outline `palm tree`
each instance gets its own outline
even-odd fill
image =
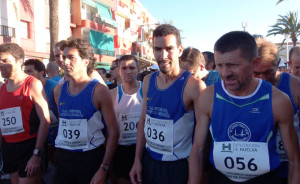
[[[277,4],[276,2],[277,5],[282,2],[286,0],[278,0]]]
[[[59,29],[58,8],[58,0],[49,0],[49,10],[50,14],[49,19],[50,17],[50,59],[48,60],[53,61],[55,60],[53,50],[54,45],[58,42],[58,33]]]
[[[271,28],[268,32],[267,36],[274,35],[289,35],[292,40],[294,46],[296,46],[297,38],[300,34],[300,24],[298,20],[298,12],[289,12],[288,14],[284,16],[280,15],[278,16],[281,18],[277,19],[277,23],[274,25],[270,26]],[[285,40],[284,38],[283,43]]]

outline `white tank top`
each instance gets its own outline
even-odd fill
[[[119,127],[120,136],[119,141],[119,145],[129,145],[136,144],[137,128],[137,124],[140,118],[142,110],[143,97],[142,94],[142,82],[139,82],[140,87],[138,91],[135,93],[131,95],[124,93],[122,85],[119,85],[115,101],[114,108],[116,115],[117,120]]]

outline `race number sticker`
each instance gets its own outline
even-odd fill
[[[20,107],[15,107],[11,108],[0,110],[0,114],[1,122],[0,124],[1,130],[2,135],[11,135],[19,133],[24,131],[22,119],[21,111]]]
[[[284,149],[283,143],[281,138],[280,131],[278,131],[276,137],[276,148],[277,152],[280,157],[280,160],[281,162],[288,161],[287,156]]]
[[[83,149],[88,147],[87,126],[87,120],[85,119],[68,119],[60,118],[59,121],[59,126],[58,130],[57,141],[56,140],[57,147],[72,150],[79,149]]]
[[[165,120],[153,118],[148,115],[146,115],[144,131],[146,139],[146,143],[149,148],[153,151],[162,154],[170,155],[173,154],[173,120]]]
[[[131,114],[120,114],[118,118],[120,135],[119,143],[127,144],[134,143],[136,142],[137,130],[137,124],[140,118],[141,114],[142,113],[133,113]]]
[[[236,182],[243,182],[263,174],[270,171],[269,156],[268,147],[267,143],[247,142],[214,142],[214,146],[213,155],[215,166],[216,168],[230,179]]]

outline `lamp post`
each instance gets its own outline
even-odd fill
[[[247,21],[243,21],[242,24],[242,26],[245,33],[247,27],[248,27]]]
[[[284,34],[284,36],[286,40],[287,44],[286,42],[286,60],[288,63],[288,58],[289,48],[288,50],[289,45],[288,44],[290,36],[289,34]]]

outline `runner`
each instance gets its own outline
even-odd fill
[[[1,122],[0,126],[1,130],[1,149],[3,156],[4,167],[3,171],[10,174],[11,182],[14,183],[27,183],[38,184],[41,180],[41,155],[45,143],[50,122],[50,117],[45,94],[42,83],[33,77],[24,73],[21,67],[24,59],[24,52],[22,48],[16,44],[11,43],[0,44],[0,68],[2,77],[7,79],[6,83],[1,86],[0,93],[0,110]]]
[[[55,98],[59,111],[59,124],[58,133],[55,144],[58,149],[57,164],[57,173],[55,180],[55,184],[76,183],[84,184],[87,183],[96,184],[100,183],[104,184],[106,179],[115,150],[117,146],[118,137],[118,129],[115,116],[111,116],[114,112],[112,100],[107,87],[103,85],[97,80],[90,78],[88,74],[92,72],[95,60],[93,50],[89,42],[80,38],[71,38],[63,46],[64,72],[70,79],[57,87],[55,91]],[[106,142],[106,146],[104,149],[104,142]]]
[[[287,156],[290,164],[289,177],[290,183],[298,183],[300,179],[299,168],[300,155],[297,134],[293,125],[293,111],[289,98],[270,84],[262,80],[253,77],[253,70],[254,64],[260,59],[257,55],[257,47],[254,39],[249,33],[240,31],[234,31],[224,35],[215,43],[215,56],[217,69],[220,74],[222,81],[206,89],[200,98],[198,106],[200,107],[199,115],[200,119],[196,126],[194,142],[190,157],[190,178],[189,176],[190,183],[199,183],[202,177],[203,169],[203,165],[204,147],[209,129],[213,140],[212,141],[210,153],[210,161],[214,168],[208,182],[212,184],[234,183],[238,182],[256,184],[256,183],[273,184],[280,183],[280,179],[276,175],[274,171],[280,164],[279,156],[276,151],[276,133],[278,128],[283,138],[283,144],[287,152]]]
[[[143,98],[142,93],[142,82],[137,81],[138,67],[138,60],[135,56],[131,55],[123,55],[119,60],[119,70],[120,76],[123,82],[118,87],[111,90],[112,96],[114,100],[114,107],[119,127],[120,135],[118,147],[114,158],[113,169],[113,175],[119,178],[112,183],[118,184],[122,183],[123,184],[127,183],[130,184],[130,180],[129,173],[133,163],[135,154],[136,142],[137,127],[137,123],[141,115]]]
[[[274,44],[261,38],[257,38],[256,41],[258,48],[258,54],[260,59],[254,66],[254,77],[263,79],[271,83],[275,87],[288,95],[291,101],[293,107],[294,117],[294,125],[297,131],[299,137],[300,134],[299,121],[300,94],[300,79],[287,73],[280,72],[278,69],[280,59],[277,48]],[[281,165],[277,168],[277,173],[282,179],[282,183],[287,183],[288,171],[288,166],[287,157],[285,153],[280,134],[278,130],[276,143],[277,151],[280,156],[281,160]]]
[[[134,163],[130,173],[132,183],[152,184],[157,183],[187,184],[188,180],[188,163],[187,159],[190,153],[194,128],[194,108],[197,112],[197,106],[195,106],[202,90],[205,86],[204,82],[195,78],[188,72],[180,69],[179,62],[179,57],[181,56],[183,49],[178,29],[173,26],[164,24],[157,27],[153,33],[153,42],[154,56],[158,64],[160,71],[146,76],[143,85],[143,106],[141,118],[138,123],[136,153]]]

